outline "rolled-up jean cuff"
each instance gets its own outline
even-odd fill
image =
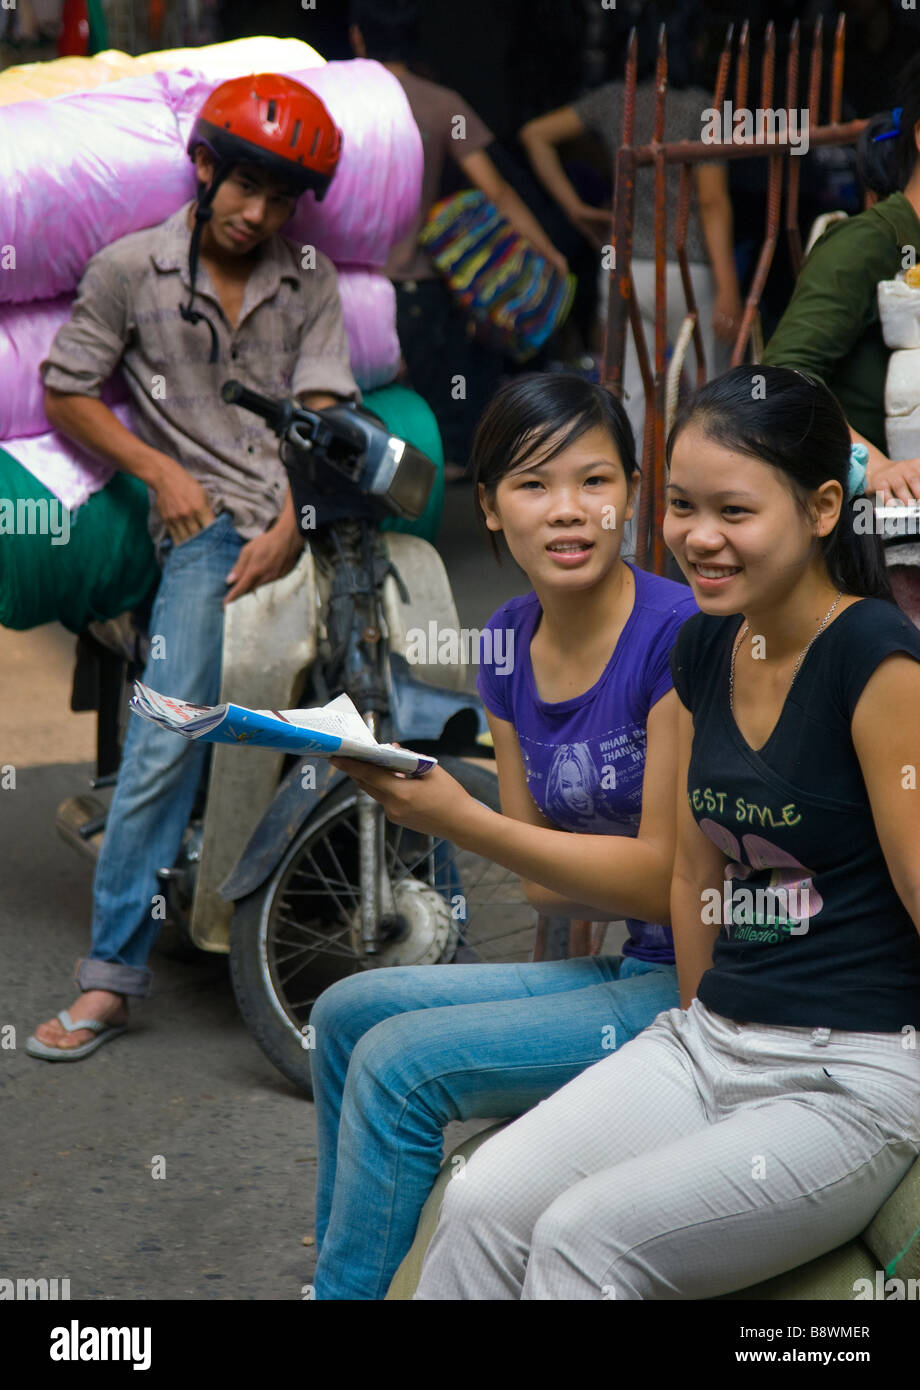
[[[94,989],[98,989],[133,997],[145,997],[149,996],[152,979],[152,971],[142,967],[134,967],[114,962],[84,958],[77,963],[76,982],[84,992]]]

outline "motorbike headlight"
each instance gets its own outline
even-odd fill
[[[435,466],[425,454],[405,441],[394,436],[388,436],[382,442],[382,448],[369,450],[365,463],[364,487],[370,494],[385,500],[390,510],[407,519],[417,519],[424,512],[436,475]]]

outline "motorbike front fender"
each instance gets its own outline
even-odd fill
[[[303,788],[303,767],[298,763],[292,766],[279,785],[274,797],[252,834],[243,853],[231,872],[218,888],[219,895],[226,901],[235,902],[255,891],[267,880],[311,813],[333,787],[347,779],[345,774],[336,769],[326,759],[317,759],[311,766],[315,768],[315,786]]]
[[[450,720],[464,712],[468,724],[470,742],[479,735],[488,733],[488,727],[478,695],[436,685],[413,676],[411,667],[403,656],[391,651],[389,659],[390,670],[389,691],[396,741],[412,740],[437,741],[441,739]]]

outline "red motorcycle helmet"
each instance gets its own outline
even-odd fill
[[[318,202],[323,198],[336,169],[342,146],[342,136],[321,99],[302,83],[281,74],[260,74],[234,78],[218,86],[206,100],[195,122],[187,147],[192,159],[197,145],[202,144],[211,152],[219,168],[242,162],[255,163],[281,182],[296,187],[299,193],[312,189]]]
[[[311,188],[317,201],[321,201],[333,177],[341,152],[342,136],[321,99],[306,86],[282,74],[260,74],[235,78],[219,85],[206,100],[196,119],[186,149],[193,160],[196,147],[204,144],[216,162],[209,184],[198,183],[194,225],[189,248],[190,295],[187,305],[180,305],[181,317],[193,325],[205,321],[211,334],[210,364],[218,361],[218,337],[212,322],[194,307],[200,241],[204,224],[213,216],[212,204],[220,185],[237,163],[253,163],[284,185],[295,188],[298,196]]]

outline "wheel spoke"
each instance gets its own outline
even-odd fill
[[[391,827],[392,833],[387,842],[387,849],[391,854],[393,863],[397,862],[399,858],[399,848],[403,837],[404,827],[396,825]]]
[[[318,996],[314,994],[300,1001],[289,1003],[287,1007],[292,1013],[297,1014],[303,1009],[311,1009],[315,1003]]]
[[[284,899],[291,897],[298,897],[321,896],[326,892],[325,888],[306,888],[298,889],[287,887],[283,895]],[[330,879],[330,885],[344,892],[354,892],[354,885],[344,880],[340,883]]]
[[[297,956],[308,956],[314,958],[336,943],[332,940],[318,938],[309,942],[304,941],[294,942],[282,937],[275,937],[272,944],[272,959],[277,964],[283,964]],[[289,947],[289,951],[283,952],[277,947]]]
[[[401,876],[406,877],[415,876],[415,871],[424,860],[431,860],[438,842],[434,837],[428,837],[429,843],[411,862],[405,859],[396,860],[403,871]],[[442,866],[448,868],[451,860],[446,860]],[[443,840],[441,844],[447,844]]]
[[[335,863],[336,870],[341,874],[342,878],[348,885],[348,889],[358,902],[360,891],[360,886],[356,889],[355,885],[349,882],[340,862],[330,839],[327,843],[327,847],[330,854]]]
[[[295,919],[279,911],[277,920],[284,926],[318,939],[323,939],[323,933],[327,929],[324,924],[319,927],[311,925],[311,921],[322,921],[322,919],[310,919],[306,921]],[[338,930],[342,929],[336,924],[331,924],[328,930],[334,929]]]
[[[274,935],[270,938],[273,958],[279,964],[291,959],[296,953],[305,954],[312,952],[312,958],[325,954],[343,954],[337,949],[343,937],[350,935],[350,928],[347,924],[334,933],[308,932],[306,940],[292,941],[280,935]],[[293,947],[292,951],[282,957],[274,948],[278,944]],[[354,954],[353,950],[349,953]]]
[[[280,959],[275,957],[274,962],[276,975],[281,983],[285,983],[317,961],[325,958],[348,959],[356,959],[354,951],[350,949],[337,949],[338,943],[330,942],[320,950],[313,951],[306,959],[299,961],[292,967],[291,962],[296,959],[297,955],[307,956],[306,949],[298,953],[289,954]],[[285,965],[288,969],[281,969]]]
[[[310,852],[309,857],[310,862],[314,865],[316,875],[323,883],[327,890],[330,897],[343,917],[347,917],[347,911],[338,896],[335,892],[326,876],[316,862],[314,855]]]

